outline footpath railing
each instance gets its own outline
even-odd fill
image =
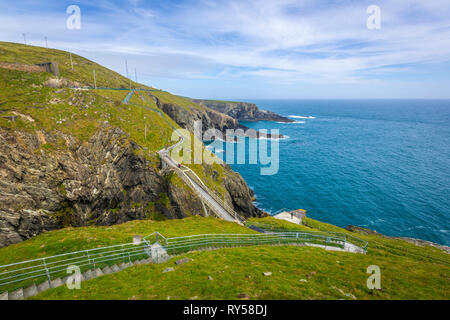
[[[247,234],[209,234],[188,236],[182,237],[168,238],[164,248],[170,256],[184,253],[192,250],[196,250],[212,248],[220,248],[242,246],[267,245],[307,244],[317,244],[326,246],[335,247],[343,249],[345,245],[345,239],[331,235],[327,236],[303,232],[285,232],[281,233]]]
[[[92,270],[119,263],[128,263],[148,256],[148,249],[150,244],[147,240],[137,245],[130,243],[73,252],[31,260],[15,263],[0,266],[0,292],[9,291],[35,283],[37,285],[47,281],[51,288],[53,279],[68,277],[67,270],[69,266],[78,266],[82,273],[88,270]]]
[[[269,224],[257,222],[258,223],[247,221],[244,226],[249,227],[254,226],[262,230],[267,233],[274,233],[297,232],[305,232],[310,234],[323,235],[329,235],[340,238],[344,239],[345,242],[352,244],[360,248],[365,252],[367,252],[368,242],[364,240],[354,236],[347,234],[338,232],[326,231],[305,231],[292,228],[287,229]]]
[[[52,281],[59,278],[63,279],[68,276],[67,268],[71,266],[77,266],[82,273],[91,270],[100,269],[120,263],[131,263],[146,258],[152,257],[152,247],[156,242],[168,255],[176,255],[195,250],[242,246],[267,245],[285,245],[289,244],[306,245],[313,244],[344,249],[349,240],[348,236],[329,233],[330,234],[312,232],[296,231],[286,231],[284,232],[273,232],[254,234],[208,234],[166,238],[157,232],[143,238],[143,241],[138,244],[129,243],[62,254],[0,266],[0,292],[9,291],[35,284],[39,285],[47,282],[49,289],[53,287]]]
[[[221,199],[213,192],[207,187],[204,184],[200,178],[190,169],[186,167],[184,168],[187,168],[185,172],[188,176],[191,179],[206,193],[211,197],[213,198],[216,203],[220,206],[233,218],[237,221],[241,223],[243,223],[244,220],[236,213],[232,207],[228,205],[225,201]]]

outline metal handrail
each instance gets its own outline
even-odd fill
[[[14,289],[35,283],[40,283],[48,281],[50,287],[52,286],[51,281],[63,275],[68,266],[76,265],[85,271],[111,265],[116,261],[131,262],[140,258],[152,256],[152,244],[157,243],[161,245],[168,254],[179,254],[194,250],[211,247],[245,246],[252,245],[275,244],[316,244],[333,247],[344,248],[346,243],[351,243],[359,247],[364,253],[367,247],[367,242],[344,234],[294,230],[279,232],[273,232],[254,234],[207,234],[178,237],[166,238],[158,232],[145,236],[140,244],[129,243],[79,251],[9,264],[0,266],[0,291]],[[354,239],[363,241],[364,246],[356,245]],[[73,254],[74,258],[68,258]],[[11,270],[10,267],[18,267]]]
[[[345,233],[332,231],[321,231],[323,230],[315,231],[306,231],[295,229],[285,229],[281,227],[274,227],[273,225],[262,223],[255,223],[247,221],[245,224],[247,226],[255,226],[267,232],[277,233],[284,232],[306,232],[312,234],[326,234],[333,235],[339,237],[343,237],[346,241],[355,245],[362,248],[366,253],[368,245],[368,241],[362,239]]]

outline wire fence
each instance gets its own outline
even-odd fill
[[[341,237],[337,237],[333,235],[322,235],[303,232],[283,232],[280,233],[246,234],[209,234],[170,238],[168,239],[164,247],[169,255],[178,255],[193,250],[198,250],[210,248],[220,248],[242,246],[269,245],[304,244],[316,244],[344,249],[345,243],[345,239]]]
[[[132,243],[85,250],[31,260],[0,266],[0,292],[9,291],[34,284],[37,285],[46,282],[52,287],[51,281],[68,276],[67,269],[70,265],[79,267],[81,272],[92,270],[119,263],[128,263],[148,256],[149,243],[144,242],[137,245]]]
[[[79,251],[47,257],[0,266],[0,292],[13,290],[34,284],[38,285],[47,282],[52,288],[52,281],[58,278],[64,279],[67,275],[67,267],[76,266],[83,272],[121,263],[131,263],[138,260],[154,257],[153,244],[159,244],[157,251],[162,249],[169,255],[177,255],[196,250],[241,246],[301,244],[321,245],[343,249],[349,241],[354,241],[344,235],[297,231],[285,231],[283,232],[272,232],[256,234],[208,234],[180,237],[166,238],[157,232],[143,238],[143,241],[138,244],[130,243]]]
[[[342,238],[348,243],[350,243],[362,249],[366,252],[368,245],[368,241],[359,238],[348,234],[338,232],[326,231],[305,231],[293,228],[282,228],[282,227],[264,223],[247,221],[244,226],[250,227],[254,226],[266,233],[274,233],[297,232],[305,232],[309,234],[323,235],[328,236],[326,235],[331,235],[337,237]]]

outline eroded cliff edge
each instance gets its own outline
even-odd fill
[[[120,129],[104,123],[86,143],[80,143],[72,136],[58,132],[51,134],[41,131],[34,134],[0,129],[0,247],[22,241],[46,231],[69,226],[110,225],[138,219],[154,219],[181,218],[192,215],[204,215],[200,200],[169,171],[162,171],[141,154],[142,148]],[[231,204],[239,214],[245,217],[256,216],[262,214],[252,203],[253,194],[241,177],[229,168],[225,168],[226,172],[223,181],[225,191],[225,200]],[[47,149],[48,143],[62,145],[61,149]]]
[[[241,121],[255,122],[256,121],[269,121],[284,122],[288,123],[290,122],[294,122],[293,120],[282,116],[270,111],[266,110],[259,109],[256,105],[252,103],[242,102],[233,102],[221,101],[209,100],[193,99],[192,101],[208,108],[227,115],[236,120]]]

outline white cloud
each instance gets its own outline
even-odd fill
[[[106,0],[93,1],[79,0],[83,16],[83,29],[77,35],[64,29],[66,13],[46,12],[28,12],[17,14],[12,11],[0,12],[1,29],[0,34],[1,39],[20,41],[22,32],[27,32],[30,42],[47,35],[54,46],[67,49],[83,50],[100,62],[108,60],[108,64],[122,68],[124,56],[131,61],[135,60],[140,72],[147,75],[192,78],[215,78],[258,77],[274,82],[298,81],[355,83],[376,82],[386,76],[416,74],[427,65],[446,64],[450,61],[450,5],[447,0],[425,1],[412,0],[398,1],[377,1],[382,13],[382,30],[367,30],[366,25],[368,1],[258,0],[240,1],[234,0],[218,1],[206,0],[190,1],[173,5],[164,2],[164,9],[141,0],[127,0],[129,6]],[[83,11],[83,6],[97,7],[94,13]],[[111,57],[118,57],[115,64]]]

